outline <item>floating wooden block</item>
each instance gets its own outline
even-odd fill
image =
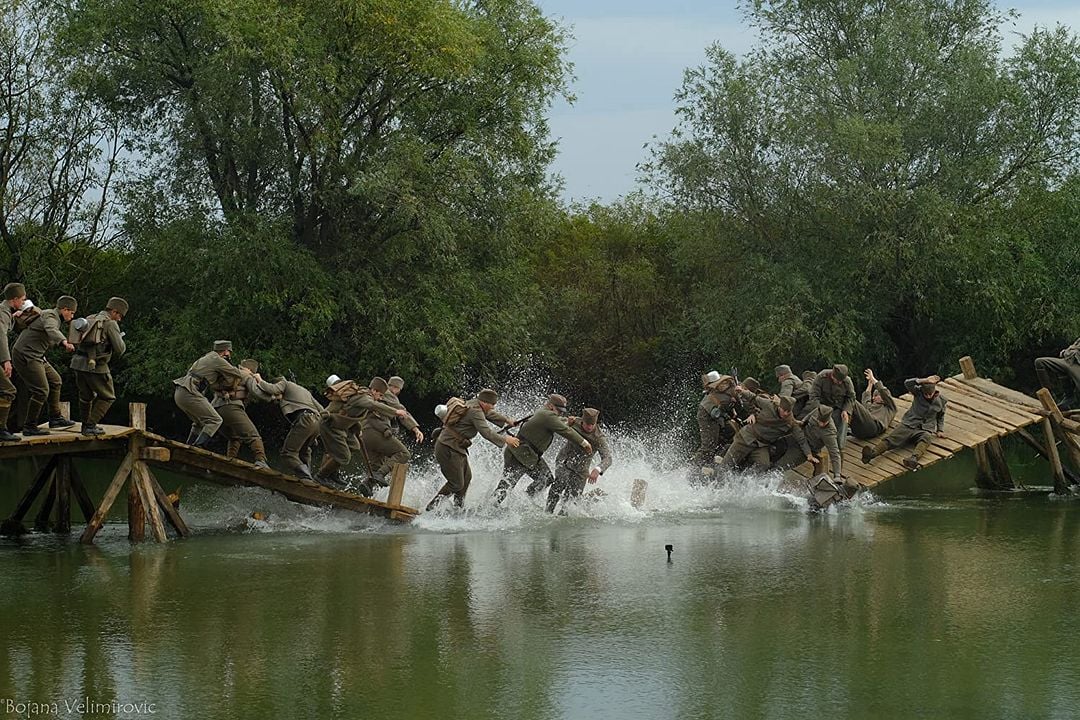
[[[635,479],[633,484],[631,496],[631,504],[634,508],[639,509],[643,506],[645,500],[648,483],[642,479]]]
[[[408,466],[404,464],[394,464],[392,471],[387,501],[387,505],[394,506],[399,506],[402,500]]]
[[[161,447],[144,447],[140,449],[139,458],[143,460],[149,460],[163,462],[168,462],[171,458],[171,453],[170,449]]]

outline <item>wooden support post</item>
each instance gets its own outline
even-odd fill
[[[1042,423],[1046,440],[1047,456],[1050,463],[1054,481],[1054,492],[1057,494],[1066,494],[1068,489],[1064,474],[1063,466],[1058,451],[1054,431],[1052,424],[1049,418],[1043,418]]]
[[[125,457],[106,491],[101,503],[81,536],[81,542],[88,544],[92,543],[95,536],[99,530],[124,484],[131,472],[134,462],[134,456],[129,452]]]
[[[177,533],[182,537],[186,537],[190,535],[190,531],[186,524],[166,493],[162,489],[156,478],[150,470],[149,467],[144,465],[144,469],[148,478],[151,490],[167,519]]]
[[[387,504],[394,507],[400,506],[402,501],[406,478],[408,467],[406,464],[395,464],[392,468]]]
[[[959,362],[964,378],[970,380],[978,377],[973,359],[969,356],[965,356],[960,358]]]
[[[639,509],[643,506],[645,499],[648,485],[647,481],[639,478],[634,480],[631,496],[631,504],[635,509]]]
[[[145,538],[145,524],[147,508],[144,503],[138,480],[140,476],[138,472],[139,458],[144,442],[141,435],[135,435],[129,443],[129,452],[135,459],[128,485],[128,538],[130,542],[142,542]],[[146,430],[146,405],[141,403],[129,403],[130,423],[131,427],[141,431]]]
[[[1063,428],[1064,416],[1054,400],[1049,390],[1045,388],[1039,388],[1037,395],[1044,408],[1049,414],[1048,419],[1053,432],[1053,436],[1057,438],[1065,448],[1071,464],[1074,470],[1080,473],[1080,441]]]
[[[55,481],[57,497],[56,514],[56,523],[53,530],[58,533],[70,533],[71,527],[71,459],[68,455],[60,458],[57,468]]]
[[[71,468],[71,484],[72,490],[84,517],[85,522],[89,523],[93,516],[95,508],[75,465],[72,461]]]
[[[54,471],[47,488],[45,499],[39,508],[35,520],[34,525],[35,529],[41,532],[49,531],[49,519],[56,501],[57,487],[57,481],[56,472]]]
[[[151,486],[149,478],[149,471],[144,462],[136,461],[131,479],[132,484],[137,485],[143,506],[147,509],[150,520],[151,529],[157,542],[167,542],[167,536],[159,509],[157,500]]]
[[[49,481],[53,477],[57,462],[58,456],[53,454],[39,471],[30,487],[21,499],[17,507],[10,517],[6,519],[0,527],[0,534],[7,535],[19,535],[25,533],[26,529],[22,524],[22,520],[29,511],[33,503]]]

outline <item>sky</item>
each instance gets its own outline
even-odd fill
[[[559,20],[570,29],[569,60],[574,64],[573,105],[558,100],[549,115],[551,135],[559,141],[559,153],[551,171],[563,177],[563,199],[572,202],[593,200],[610,202],[638,187],[636,165],[649,155],[644,145],[665,139],[675,125],[674,96],[681,83],[684,69],[704,64],[706,47],[717,41],[734,53],[744,53],[755,40],[734,0],[711,2],[704,0],[535,0],[546,15]],[[1027,33],[1036,25],[1051,26],[1059,22],[1080,30],[1080,4],[1067,0],[1019,0],[1001,6],[1017,10],[1022,16],[1008,32]]]

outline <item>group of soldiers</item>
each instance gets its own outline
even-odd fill
[[[109,298],[104,310],[84,318],[75,319],[78,304],[75,298],[67,295],[61,296],[53,308],[41,309],[27,299],[25,285],[13,281],[3,288],[3,304],[0,308],[0,387],[0,442],[20,441],[17,431],[24,437],[48,435],[50,430],[40,427],[43,409],[50,429],[70,428],[76,423],[62,415],[60,400],[62,381],[59,373],[45,356],[51,348],[59,346],[71,354],[70,367],[74,374],[78,395],[82,435],[93,436],[105,434],[99,423],[116,399],[109,362],[125,353],[126,347],[119,324],[128,312],[128,303],[120,297]],[[13,330],[19,332],[14,342],[9,347],[9,335]],[[69,323],[68,334],[61,331],[62,323]]]
[[[892,432],[888,432],[898,410],[892,395],[871,369],[863,370],[867,385],[858,398],[846,364],[836,364],[819,372],[808,371],[797,377],[788,365],[777,366],[774,371],[778,386],[776,394],[767,393],[752,376],[741,381],[713,370],[702,376],[703,396],[696,411],[701,443],[694,458],[704,477],[712,477],[717,470],[731,471],[751,467],[759,471],[792,468],[806,461],[820,466],[822,449],[828,452],[832,480],[854,487],[854,482],[843,475],[842,451],[849,433],[859,439],[876,441],[863,446],[862,461],[868,463],[887,450],[913,446],[910,454],[902,463],[915,470],[934,436],[943,436],[946,401],[937,388],[940,376],[907,379],[904,387],[915,396],[912,405]]]
[[[269,467],[263,440],[245,408],[252,400],[276,404],[290,424],[279,455],[285,468],[305,485],[356,491],[370,497],[378,487],[387,485],[394,465],[407,465],[413,456],[400,437],[403,428],[417,445],[426,439],[415,418],[398,399],[405,383],[401,376],[375,377],[366,385],[334,375],[326,379],[325,408],[308,389],[282,377],[263,380],[257,360],[245,359],[235,366],[230,362],[232,342],[219,339],[211,350],[194,362],[185,375],[174,380],[174,402],[192,422],[187,443],[206,449],[220,432],[226,440],[225,455],[236,458],[243,447],[249,448],[256,466]],[[468,401],[455,398],[436,409],[441,424],[435,433],[435,458],[446,481],[427,506],[430,511],[448,496],[456,507],[462,507],[472,477],[467,450],[477,434],[504,449],[504,473],[495,494],[495,502],[500,504],[524,474],[533,478],[526,491],[533,497],[547,490],[546,511],[554,512],[561,499],[580,497],[587,482],[594,482],[611,465],[612,455],[598,424],[599,411],[586,407],[579,417],[565,417],[568,403],[562,395],[551,394],[543,407],[526,417],[515,421],[494,410],[499,395],[486,388]],[[340,471],[349,466],[357,452],[362,458],[364,479],[354,486],[342,478]],[[543,456],[558,433],[568,440],[558,455],[554,474]],[[313,472],[313,448],[317,442],[324,448],[320,466]],[[600,453],[600,466],[590,468],[594,455]]]

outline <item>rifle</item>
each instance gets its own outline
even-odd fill
[[[504,427],[497,431],[497,434],[508,433],[512,429],[516,427],[520,427],[520,425],[530,419],[534,415],[532,414],[526,416],[514,421],[512,425]]]

